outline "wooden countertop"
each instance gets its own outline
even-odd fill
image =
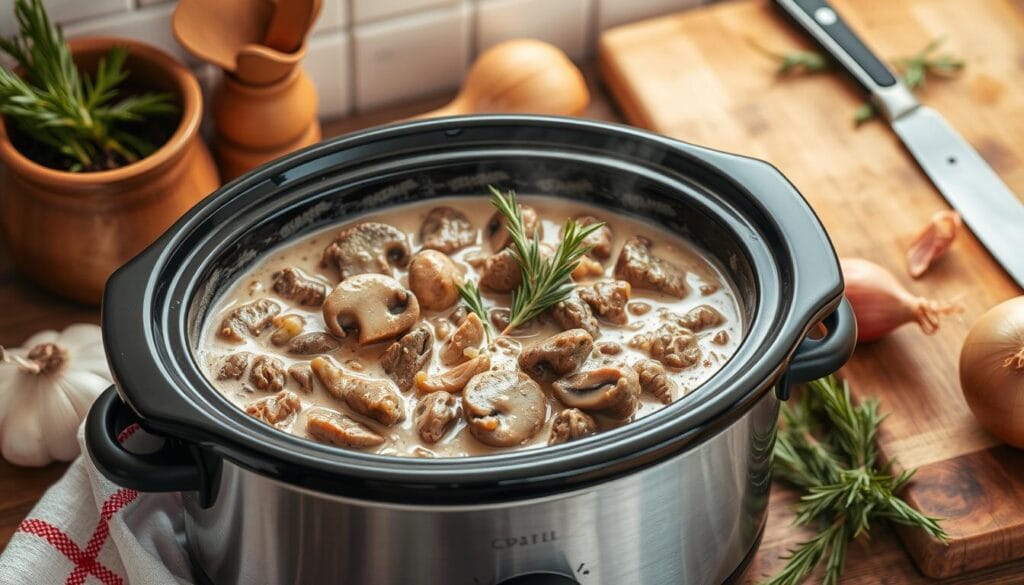
[[[1024,583],[1024,560],[981,572],[941,581],[933,581],[922,576],[916,569],[893,530],[886,523],[873,526],[870,540],[862,539],[850,545],[843,585],[890,585],[936,583],[947,585],[1007,585]],[[98,322],[98,311],[63,300],[33,286],[16,272],[5,249],[0,244],[0,345],[16,347],[35,332],[47,328],[60,329],[74,322]],[[55,464],[39,469],[18,468],[0,460],[0,548],[4,548],[18,525],[49,486],[62,475],[67,465]],[[778,557],[813,533],[790,526],[794,516],[789,510],[799,496],[798,492],[780,483],[773,485],[768,522],[762,545],[741,583],[745,585],[754,585],[764,576],[778,570],[784,563]],[[444,104],[450,96],[439,96],[404,105],[362,114],[327,124],[324,129],[325,136],[333,136],[379,124],[408,117]],[[585,115],[592,118],[618,122],[622,120],[602,88],[595,85],[596,69],[589,67],[584,69],[592,83],[593,101]]]

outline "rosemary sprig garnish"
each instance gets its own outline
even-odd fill
[[[775,477],[807,491],[796,507],[796,525],[818,524],[818,535],[788,551],[786,567],[762,585],[795,585],[802,582],[824,559],[825,567],[822,585],[836,585],[843,571],[847,542],[869,531],[872,520],[886,520],[919,528],[945,543],[948,537],[936,519],[923,515],[899,498],[898,494],[913,476],[913,470],[893,474],[892,462],[879,466],[875,438],[885,416],[878,413],[878,400],[866,400],[857,405],[852,404],[847,384],[831,376],[809,383],[800,397],[782,405],[782,424],[777,437],[775,449]]]
[[[957,74],[964,66],[964,61],[959,57],[949,54],[934,54],[945,40],[940,37],[932,40],[917,54],[892,60],[892,65],[899,72],[904,83],[912,92],[924,89],[928,76],[951,77]],[[769,50],[752,41],[752,45],[760,51],[776,60],[778,64],[777,74],[781,76],[795,74],[815,73],[834,69],[834,61],[827,55],[818,51],[798,50],[779,52]],[[854,112],[854,122],[858,126],[878,115],[875,106],[869,102],[865,102]]]
[[[481,295],[478,285],[474,282],[468,281],[461,284],[456,284],[457,290],[470,311],[476,314],[480,319],[483,324],[484,330],[488,340],[491,340],[491,331],[488,316]]]
[[[568,296],[575,289],[568,276],[577,266],[581,258],[591,250],[592,246],[582,245],[586,237],[602,227],[603,222],[581,227],[575,220],[567,220],[563,229],[563,237],[552,257],[546,258],[542,255],[538,233],[526,234],[522,216],[514,191],[509,190],[507,195],[490,185],[492,195],[491,202],[506,219],[506,227],[512,239],[512,252],[519,266],[522,277],[520,285],[513,291],[509,325],[501,333],[506,334],[536,317]]]

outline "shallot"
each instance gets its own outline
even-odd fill
[[[942,210],[933,215],[929,222],[916,238],[907,251],[907,265],[910,276],[917,279],[926,272],[933,262],[940,258],[951,246],[962,226],[962,221],[960,216],[957,212],[949,210]]]
[[[854,311],[858,329],[857,341],[866,342],[878,339],[907,322],[917,322],[924,333],[931,335],[939,329],[939,317],[943,315],[958,312],[959,308],[954,305],[916,296],[907,291],[891,272],[875,263],[859,258],[842,258],[840,262],[845,282],[845,295]]]
[[[968,405],[979,422],[994,435],[1012,446],[1024,449],[1024,296],[1019,296],[995,306],[982,315],[972,327],[964,343],[960,356],[959,373],[961,388]]]

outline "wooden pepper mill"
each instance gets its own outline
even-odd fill
[[[176,7],[172,23],[175,35],[181,44],[196,57],[220,67],[224,72],[223,80],[211,99],[215,132],[214,150],[223,180],[230,180],[262,164],[320,140],[321,130],[317,116],[317,95],[314,85],[300,65],[306,51],[306,37],[320,10],[320,0],[181,0]]]

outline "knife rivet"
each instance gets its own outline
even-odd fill
[[[830,8],[826,6],[822,6],[815,10],[813,16],[818,23],[823,26],[828,26],[834,24],[838,19],[837,14]]]
[[[954,156],[949,156],[947,159],[948,164],[953,165],[955,165],[957,161],[956,157]]]

